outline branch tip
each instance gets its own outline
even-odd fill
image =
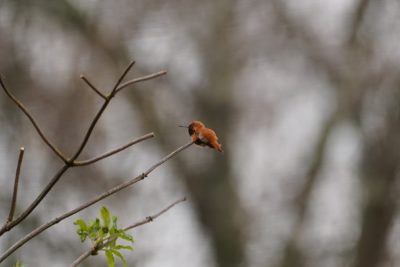
[[[117,90],[122,81],[125,77],[136,62],[134,59],[126,68],[117,81],[112,90],[110,94],[111,95],[113,95]]]
[[[2,88],[6,94],[28,118],[41,138],[44,142],[61,160],[65,162],[66,160],[65,156],[60,152],[58,148],[50,142],[48,138],[46,137],[33,117],[28,110],[9,90],[6,86],[4,82],[0,76],[0,84]]]
[[[118,86],[118,88],[114,91],[117,92],[118,92],[128,86],[132,84],[133,84],[144,81],[153,79],[167,74],[167,71],[164,70],[151,74],[136,78],[128,81]]]
[[[102,98],[105,100],[106,100],[106,96],[99,91],[83,74],[81,74],[80,77],[92,90]]]
[[[14,184],[14,186],[12,198],[9,215],[7,220],[7,224],[11,222],[14,218],[14,214],[16,205],[18,190],[19,181],[20,173],[21,168],[24,154],[24,147],[20,147],[20,151],[19,155],[18,160],[15,177]]]

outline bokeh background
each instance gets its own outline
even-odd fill
[[[18,258],[28,266],[67,266],[90,246],[80,242],[72,222],[78,218],[90,219],[97,215],[99,207],[105,205],[118,217],[120,226],[128,225],[156,212],[180,197],[187,196],[189,200],[175,207],[152,223],[130,231],[135,238],[134,251],[124,253],[130,266],[291,267],[348,267],[400,267],[400,218],[398,212],[400,148],[400,3],[396,0],[345,0],[329,1],[307,0],[290,1],[278,0],[219,1],[100,0],[1,0],[0,5],[0,72],[11,90],[28,108],[51,141],[69,156],[77,149],[90,122],[103,101],[78,78],[82,73],[106,94],[128,63],[134,59],[136,63],[128,79],[166,69],[168,75],[130,87],[118,94],[99,122],[93,136],[81,158],[91,158],[149,132],[154,132],[156,137],[93,165],[69,170],[30,217],[0,239],[0,250],[3,251],[32,229],[121,182],[142,172],[153,163],[189,139],[186,130],[176,127],[198,118],[216,131],[225,150],[224,154],[192,146],[155,171],[148,179],[105,200],[49,229],[18,250],[2,266],[12,266]],[[7,218],[19,148],[25,147],[17,213],[22,211],[37,195],[62,163],[40,139],[30,123],[4,93],[0,91],[0,220]],[[104,257],[89,258],[82,266],[106,266]]]

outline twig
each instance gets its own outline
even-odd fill
[[[194,142],[195,141],[190,141],[190,142],[180,147],[166,156],[158,162],[152,166],[145,172],[143,174],[144,177],[148,176],[152,171],[164,163],[176,154],[192,145]]]
[[[70,167],[69,165],[63,165],[52,178],[50,181],[35,200],[34,200],[24,212],[12,221],[3,226],[0,230],[0,236],[2,235],[6,232],[10,230],[24,220],[37,206],[43,199],[55,184],[61,177]]]
[[[6,224],[12,221],[14,216],[18,191],[18,186],[19,182],[20,172],[21,167],[24,154],[24,147],[21,147],[20,150],[18,161],[17,165],[15,178],[14,187],[11,204],[10,211]]]
[[[92,90],[105,100],[106,100],[106,96],[99,91],[84,75],[81,75],[80,77]]]
[[[87,143],[96,125],[102,114],[110,102],[111,100],[115,95],[116,88],[117,88],[122,80],[135,63],[135,61],[132,61],[125,70],[122,75],[121,75],[108,96],[106,97],[104,102],[102,106],[92,121],[76,153],[73,155],[70,161],[71,162],[78,158],[78,157],[83,150]]]
[[[144,219],[129,226],[124,228],[125,231],[129,230],[136,227],[146,224],[151,222],[169,210],[176,205],[184,201],[186,201],[186,197],[182,197],[184,198],[178,200],[171,204],[167,207],[155,214],[150,216],[148,216]],[[97,246],[95,245],[77,258],[70,266],[71,267],[75,267],[77,266],[83,261],[95,252],[102,249],[103,247],[107,246],[109,242],[110,242],[115,238],[108,238],[105,242],[104,241],[102,246]]]
[[[61,167],[53,177],[42,191],[23,213],[13,220],[7,223],[0,228],[0,236],[14,227],[20,223],[35,209],[61,177],[69,168],[74,166],[75,161],[81,153],[86,145],[93,131],[95,126],[100,118],[102,114],[116,93],[116,90],[126,75],[132,67],[135,62],[133,60],[128,66],[118,80],[111,91],[110,95],[106,97],[104,102],[100,109],[95,116],[90,125],[77,151],[72,157],[68,159],[63,156],[48,140],[43,134],[40,129],[37,125],[33,118],[22,104],[8,91],[0,77],[0,82],[7,95],[12,99],[29,118],[41,137],[58,156],[63,159],[65,165]],[[99,157],[100,158],[91,159],[90,162],[86,162],[82,165],[87,165],[114,154],[112,151]]]
[[[140,142],[148,139],[154,137],[154,133],[149,133],[126,144],[118,148],[112,150],[97,157],[91,159],[79,161],[74,161],[73,166],[83,166],[91,164],[110,156],[111,156],[131,146]]]
[[[75,162],[75,161],[70,164],[62,166],[58,171],[51,179],[50,181],[38,196],[25,211],[14,220],[7,222],[0,230],[0,236],[11,229],[25,219],[37,206],[41,202],[51,189],[58,181],[61,177],[70,167],[77,166],[81,166],[88,165],[95,162],[105,158],[121,151],[122,150],[139,142],[147,139],[155,135],[150,133],[135,140],[119,148],[104,154],[96,158],[84,161],[79,161]]]
[[[32,116],[22,103],[13,95],[11,93],[7,88],[0,75],[0,82],[1,86],[7,95],[21,110],[28,118],[31,122],[41,138],[45,143],[59,158],[65,162],[67,162],[67,158],[54,146],[44,134]]]
[[[159,72],[145,76],[137,78],[134,79],[126,82],[122,84],[116,89],[116,93],[120,91],[126,87],[132,84],[137,83],[143,81],[149,80],[163,75],[167,74],[167,71],[163,71],[165,70]]]
[[[151,216],[148,216],[144,219],[131,225],[124,228],[125,231],[132,229],[147,223],[151,222],[156,219],[164,213],[166,212],[173,207],[181,202],[186,201],[186,197],[182,197],[184,198],[178,200],[171,204],[167,207],[155,214]]]
[[[191,146],[193,143],[191,140],[190,142],[178,148],[166,156],[143,173],[142,174],[132,178],[125,182],[114,187],[108,191],[101,194],[89,201],[74,209],[55,218],[49,222],[40,226],[34,230],[18,241],[0,256],[0,263],[4,261],[11,254],[31,239],[38,235],[42,232],[54,225],[65,219],[98,202],[103,199],[108,197],[113,194],[118,192],[125,188],[134,184],[144,179],[155,169],[180,152]]]
[[[110,94],[110,96],[113,94],[115,94],[117,89],[129,71],[133,66],[135,63],[135,61],[132,61],[125,70],[120,77],[114,86]]]

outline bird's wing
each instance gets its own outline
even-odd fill
[[[206,138],[206,136],[201,133],[198,134],[198,139],[201,139],[199,140],[206,144],[210,141]]]

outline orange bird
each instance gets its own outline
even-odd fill
[[[189,126],[179,126],[182,127],[188,128],[188,132],[191,137],[192,141],[196,144],[202,146],[207,146],[216,150],[220,152],[223,152],[221,146],[222,145],[218,143],[218,138],[215,132],[211,129],[206,127],[202,122],[198,121],[194,121],[189,124]]]

